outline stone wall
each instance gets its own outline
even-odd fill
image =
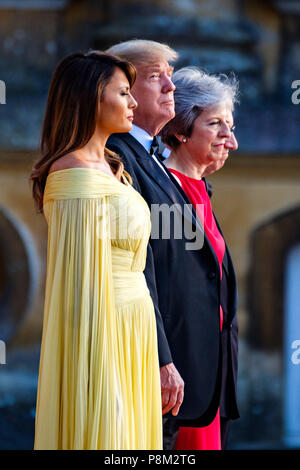
[[[204,67],[211,72],[235,72],[240,81],[241,97],[235,113],[239,151],[230,158],[223,169],[209,178],[214,186],[213,205],[231,250],[237,273],[239,288],[240,359],[239,388],[241,419],[234,424],[230,446],[234,448],[281,446],[284,434],[283,413],[284,374],[282,341],[277,341],[270,348],[270,328],[282,337],[285,319],[284,309],[277,308],[273,324],[271,310],[263,308],[272,293],[282,299],[284,287],[271,279],[265,280],[271,256],[277,255],[267,237],[260,237],[260,227],[271,224],[275,217],[299,210],[300,148],[299,134],[300,107],[291,103],[291,82],[300,78],[299,59],[299,13],[296,2],[229,0],[102,0],[0,1],[0,79],[6,83],[6,104],[0,106],[0,338],[8,340],[7,364],[0,369],[0,406],[26,403],[33,417],[42,322],[46,259],[47,227],[43,217],[35,213],[28,180],[30,170],[37,153],[50,76],[58,61],[67,54],[79,49],[104,48],[124,39],[142,37],[167,42],[179,51],[180,59],[176,67],[188,64]],[[250,302],[258,290],[260,294],[256,302]],[[295,231],[296,217],[289,227]],[[8,250],[10,239],[14,241],[12,250]],[[268,288],[268,296],[263,295]]]

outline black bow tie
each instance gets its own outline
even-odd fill
[[[159,147],[159,141],[157,137],[158,136],[154,136],[154,137],[151,144],[150,150],[150,154],[152,155],[156,153],[158,151]]]
[[[165,159],[162,154],[162,153],[164,149],[164,144],[162,143],[160,138],[156,136],[154,136],[150,149],[150,154],[153,155],[153,154],[157,157],[162,161]]]

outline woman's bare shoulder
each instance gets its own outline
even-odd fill
[[[85,161],[79,159],[75,154],[71,153],[68,154],[63,156],[58,159],[50,166],[49,173],[53,173],[53,172],[72,168],[87,167],[89,166],[84,162]]]

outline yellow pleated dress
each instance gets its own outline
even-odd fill
[[[35,449],[132,450],[162,450],[162,422],[160,382],[155,314],[143,272],[145,267],[146,251],[151,229],[149,208],[144,200],[125,179],[124,184],[99,170],[87,168],[73,168],[50,173],[47,179],[44,197],[44,211],[48,227],[47,277],[36,411]]]

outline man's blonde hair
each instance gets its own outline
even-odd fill
[[[176,51],[171,48],[166,44],[163,44],[155,41],[147,40],[136,39],[134,40],[129,40],[115,45],[106,50],[107,53],[115,55],[122,59],[130,62],[134,65],[146,65],[150,63],[156,62],[158,60],[164,60],[168,62],[173,62],[178,59],[178,55]]]

